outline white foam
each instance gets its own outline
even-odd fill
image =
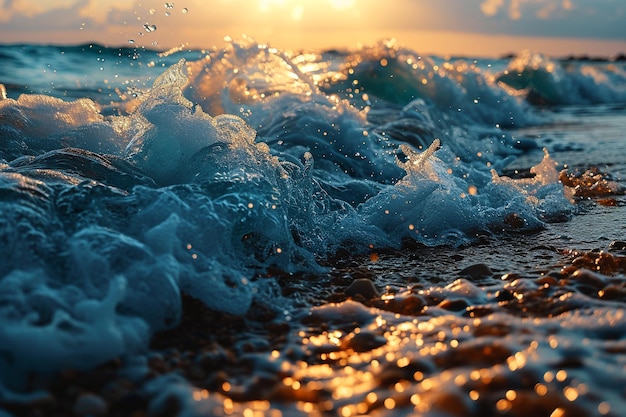
[[[492,181],[485,184],[473,184],[454,175],[454,170],[434,155],[440,142],[436,141],[420,155],[407,148],[402,148],[409,158],[406,163],[399,162],[408,174],[393,186],[388,187],[359,207],[359,211],[364,215],[368,224],[375,224],[388,234],[391,240],[397,242],[405,236],[427,245],[457,244],[469,242],[478,235],[501,228],[508,222],[507,218],[513,214],[525,222],[521,228],[530,229],[541,227],[544,221],[571,213],[572,208],[564,188],[559,182],[554,163],[546,152],[544,160],[531,170],[536,176],[531,179],[512,179],[498,176],[494,170]]]
[[[124,298],[126,290],[126,281],[124,277],[117,277],[112,280],[106,294],[102,299],[90,298],[80,295],[77,287],[70,286],[57,290],[47,285],[45,272],[38,270],[33,272],[16,271],[4,277],[0,282],[0,292],[3,298],[3,304],[0,313],[3,322],[0,331],[0,344],[3,353],[0,357],[0,383],[19,388],[29,371],[48,372],[69,368],[88,369],[105,361],[142,348],[147,340],[147,328],[142,320],[119,316],[115,309]]]
[[[0,131],[8,132],[11,128],[15,137],[34,152],[46,151],[68,147],[75,147],[95,152],[106,153],[117,153],[123,145],[123,139],[119,137],[113,126],[102,116],[98,105],[90,99],[79,99],[75,101],[66,101],[46,95],[29,95],[23,94],[16,100],[9,98],[0,101],[0,117],[3,121]]]

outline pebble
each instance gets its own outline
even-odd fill
[[[515,300],[515,296],[514,292],[508,289],[502,289],[504,290],[499,290],[495,292],[495,297],[498,302],[505,302]]]
[[[446,299],[439,303],[438,307],[449,311],[462,311],[466,309],[469,305],[467,301],[463,299]]]
[[[606,300],[624,300],[626,297],[626,289],[620,286],[612,284],[606,287],[598,292],[599,298]]]
[[[621,252],[625,254],[626,254],[626,242],[622,241],[614,241],[609,244],[608,249],[609,251],[614,252]]]
[[[581,269],[574,271],[570,277],[572,279],[578,283],[590,285],[596,288],[603,288],[606,284],[604,279],[599,275],[587,269],[581,268]]]
[[[365,352],[370,351],[386,344],[387,340],[383,337],[370,332],[363,332],[359,333],[352,333],[347,336],[342,340],[341,347],[345,350],[350,349],[356,352]]]
[[[364,278],[360,278],[353,281],[345,290],[345,294],[352,297],[359,295],[368,300],[379,296],[379,293],[372,281],[368,279]]]
[[[526,223],[526,221],[520,216],[516,213],[511,213],[506,216],[504,220],[504,223],[514,229],[519,229],[525,227]]]
[[[382,310],[388,311],[405,315],[417,315],[421,313],[426,303],[423,298],[418,295],[412,294],[396,296],[394,299],[375,302],[374,306]]]
[[[473,414],[472,406],[466,397],[463,396],[456,393],[448,392],[438,392],[433,394],[432,403],[434,409],[447,416],[453,416],[464,417]]]
[[[487,265],[483,263],[478,263],[480,264],[475,264],[467,267],[460,271],[458,275],[467,277],[472,279],[476,279],[488,277],[492,277],[493,273],[491,269]]]
[[[73,407],[73,411],[76,416],[102,416],[106,415],[108,411],[108,407],[106,402],[100,396],[90,393],[82,393],[77,399]]]

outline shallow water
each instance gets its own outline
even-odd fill
[[[146,411],[151,415],[472,415],[618,416],[624,407],[626,226],[624,220],[626,159],[626,71],[623,63],[561,61],[523,52],[513,59],[478,60],[425,57],[387,42],[353,51],[292,53],[242,40],[219,49],[161,54],[148,50],[110,49],[95,45],[69,47],[1,46],[0,80],[9,96],[0,102],[0,180],[3,260],[0,264],[0,406],[13,414],[69,415],[90,407],[113,416]]]

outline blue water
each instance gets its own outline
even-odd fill
[[[505,289],[520,301],[536,295],[531,284],[496,279],[509,272],[536,279],[567,266],[570,251],[605,252],[626,240],[623,191],[626,168],[626,62],[560,60],[524,51],[512,58],[488,59],[428,57],[388,42],[355,50],[293,53],[243,40],[207,51],[192,50],[166,54],[144,49],[108,48],[98,45],[62,46],[0,45],[0,76],[5,98],[0,101],[0,246],[0,400],[32,392],[32,376],[51,375],[68,368],[88,370],[118,357],[135,364],[150,355],[149,343],[154,334],[177,327],[183,315],[183,296],[193,296],[211,311],[245,317],[256,304],[268,305],[284,324],[311,313],[336,319],[335,311],[316,313],[313,305],[333,301],[325,296],[347,261],[352,275],[365,274],[389,294],[382,300],[411,298],[405,291],[416,283],[425,302],[462,299],[468,309],[488,306],[510,329],[507,348],[530,358],[539,347],[523,348],[527,335],[535,332],[537,342],[551,334],[570,348],[585,342],[584,353],[597,357],[588,372],[599,372],[613,362],[624,371],[624,269],[594,270],[595,297],[564,283],[563,299],[549,298],[550,312],[507,309],[492,296]],[[605,398],[601,381],[585,381],[584,371],[578,377],[577,397],[592,392],[578,409],[609,415],[625,405],[618,388]],[[435,306],[419,312],[444,331],[477,323]],[[464,267],[481,263],[491,267],[492,281],[452,283]],[[565,186],[558,172],[583,173],[592,167],[600,172],[593,185]],[[388,323],[405,320],[405,316],[386,315],[396,307],[369,302],[366,318],[380,308]],[[333,394],[329,414],[351,405]],[[465,328],[459,342],[485,343]],[[402,341],[393,354],[411,358],[411,348]],[[576,282],[582,271],[560,272],[563,279]],[[181,393],[188,415],[195,415],[194,402]],[[551,363],[542,359],[532,366],[549,373]],[[600,295],[614,285],[618,295],[608,300]],[[572,315],[556,320],[556,334],[550,318],[565,311]],[[537,314],[535,331],[524,319]],[[285,285],[297,288],[296,296],[285,295]],[[466,410],[469,416],[481,412],[484,405]],[[441,411],[430,397],[432,416]],[[593,337],[595,324],[609,320]],[[555,356],[579,355],[564,349]],[[304,412],[287,404],[282,411]],[[569,322],[582,330],[568,331]],[[510,411],[503,402],[496,410]],[[298,346],[301,337],[286,343]]]

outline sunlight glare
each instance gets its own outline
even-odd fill
[[[320,0],[258,0],[258,7],[259,11],[264,13],[271,12],[276,12],[276,9],[282,9],[287,8],[290,16],[294,21],[301,21],[303,18],[307,9],[311,10],[320,8]],[[325,0],[334,10],[343,11],[355,7],[355,0]]]
[[[354,7],[355,3],[355,0],[330,0],[331,6],[336,9],[338,10],[342,10]]]
[[[264,12],[269,11],[272,7],[276,6],[277,7],[284,7],[288,2],[288,0],[258,0],[259,8],[260,11]]]

